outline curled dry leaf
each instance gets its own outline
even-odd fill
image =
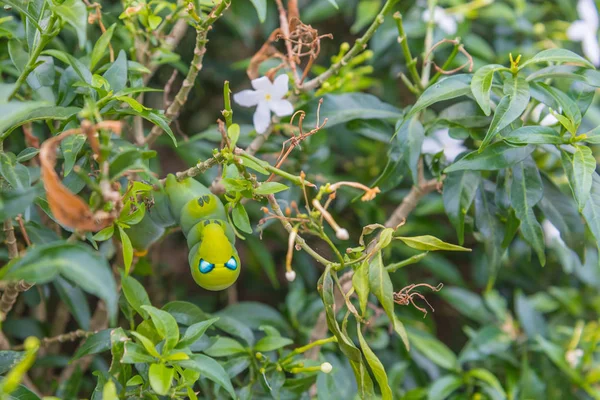
[[[103,122],[94,126],[88,121],[83,121],[80,128],[68,130],[43,142],[40,151],[41,175],[50,209],[57,221],[66,226],[83,231],[99,231],[112,223],[114,216],[104,211],[93,212],[87,203],[64,186],[54,168],[56,163],[56,148],[63,139],[71,135],[85,133],[97,158],[99,154],[99,143],[96,135],[97,129],[110,129],[120,134],[121,127],[120,123],[112,121]]]

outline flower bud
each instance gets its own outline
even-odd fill
[[[321,364],[321,371],[324,373],[328,374],[332,371],[333,367],[332,366],[329,362],[324,362],[326,363]]]
[[[336,231],[336,237],[341,240],[348,240],[349,238],[349,234],[347,230],[343,228],[340,228],[340,229]]]
[[[285,274],[286,279],[290,282],[292,282],[296,279],[296,275],[295,271],[291,270],[293,271],[287,271]]]

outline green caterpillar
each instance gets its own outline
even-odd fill
[[[174,175],[169,175],[166,180],[165,190],[154,194],[154,206],[149,209],[140,223],[132,226],[127,231],[133,246],[138,251],[146,249],[164,234],[166,227],[179,224],[187,240],[187,244],[190,249],[188,259],[192,275],[196,283],[203,288],[214,291],[222,290],[232,285],[237,279],[240,273],[241,264],[235,245],[235,235],[233,229],[228,222],[224,206],[218,198],[199,182],[191,178],[178,182]]]

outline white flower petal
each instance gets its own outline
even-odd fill
[[[289,78],[287,74],[281,74],[275,78],[272,89],[271,94],[273,100],[278,100],[283,98],[288,91],[289,83]]]
[[[435,139],[430,137],[426,137],[423,141],[421,151],[424,154],[436,154],[443,149],[443,146]]]
[[[261,99],[261,95],[259,92],[251,90],[244,90],[233,95],[234,101],[241,106],[246,107],[251,107],[257,105]]]
[[[596,66],[600,66],[600,44],[599,44],[596,31],[590,31],[583,39],[582,44],[583,48],[583,52],[588,59]]]
[[[598,12],[594,0],[579,0],[577,6],[577,10],[580,17],[587,24],[591,30],[596,31],[598,30],[599,23]]]
[[[555,241],[560,243],[564,243],[561,237],[560,232],[551,222],[551,221],[547,219],[542,222],[542,228],[546,245],[549,246]]]
[[[264,91],[268,93],[271,93],[273,85],[268,77],[261,77],[251,81],[251,84],[254,89],[258,91]]]
[[[287,100],[275,100],[268,102],[270,109],[279,117],[288,116],[286,115],[291,115],[294,111],[293,105]]]
[[[254,127],[257,133],[261,134],[265,132],[269,126],[271,122],[271,117],[268,103],[264,101],[259,102],[255,112],[253,116],[253,121]]]
[[[457,23],[455,19],[451,16],[449,16],[444,13],[443,17],[440,17],[438,21],[438,25],[443,31],[449,35],[452,35],[456,33],[457,29]]]
[[[536,122],[536,123],[540,121],[542,111],[544,110],[545,106],[543,103],[541,103],[534,107],[535,108],[531,111],[530,116],[532,122]]]
[[[551,113],[549,113],[539,122],[540,126],[552,126],[558,123],[559,122],[557,118]]]
[[[566,34],[569,39],[573,41],[580,41],[584,39],[589,33],[590,28],[584,21],[578,20],[572,23],[567,30]]]

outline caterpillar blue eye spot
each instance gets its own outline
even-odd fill
[[[225,267],[231,270],[236,270],[237,268],[237,263],[236,259],[232,256],[224,265],[225,265]]]
[[[215,265],[208,262],[202,259],[201,259],[199,263],[199,271],[204,274],[211,272],[214,269]]]

